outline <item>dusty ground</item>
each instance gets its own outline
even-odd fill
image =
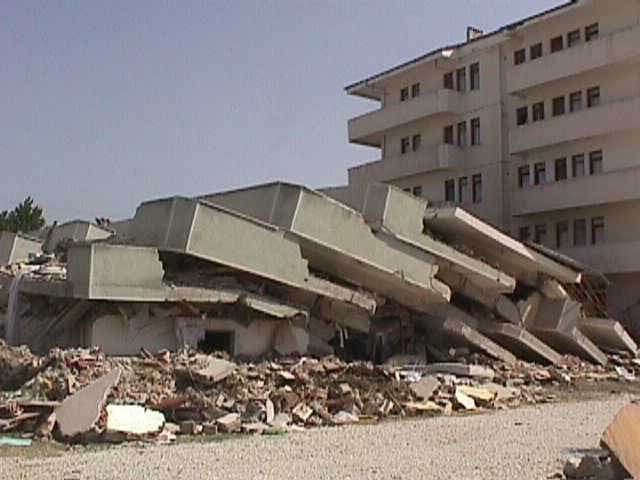
[[[0,450],[0,478],[5,479],[181,479],[209,478],[214,479],[269,479],[292,478],[319,479],[495,479],[512,478],[541,480],[560,470],[564,459],[571,453],[597,446],[600,434],[619,409],[633,397],[628,393],[605,396],[601,393],[581,401],[569,400],[558,403],[463,417],[445,417],[386,422],[376,425],[318,429],[281,436],[237,437],[220,441],[205,440],[185,442],[169,446],[131,446],[78,448],[67,450],[50,446]]]

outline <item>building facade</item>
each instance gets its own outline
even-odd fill
[[[640,323],[640,0],[575,0],[486,34],[469,27],[465,43],[444,47],[347,87],[346,93],[376,101],[376,109],[348,121],[349,142],[370,146],[381,152],[375,161],[349,169],[349,188],[328,192],[360,210],[369,182],[391,183],[437,204],[448,202],[458,204],[512,235],[548,246],[580,260],[605,274],[612,283],[606,293],[610,315],[629,324]]]

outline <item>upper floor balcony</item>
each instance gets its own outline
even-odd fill
[[[617,242],[566,248],[560,249],[561,252],[583,263],[604,274],[619,273],[628,273],[640,271],[640,241],[632,241],[630,242]]]
[[[546,120],[518,127],[512,127],[509,136],[511,154],[520,154],[537,149],[577,140],[605,135],[615,132],[640,128],[640,96],[631,98],[619,100],[598,106],[585,109]]]
[[[443,89],[422,94],[418,97],[355,117],[348,122],[349,142],[381,147],[384,132],[392,128],[425,118],[441,114],[455,114],[461,112],[461,94],[457,91]]]
[[[511,210],[513,216],[520,216],[550,211],[621,202],[640,199],[640,167],[633,167],[592,175],[527,187],[513,191],[511,198]]]
[[[620,63],[640,57],[640,26],[633,26],[604,35],[599,38],[586,42],[517,66],[512,66],[507,73],[507,87],[509,93],[520,93],[534,87],[538,86],[564,78],[573,76],[610,65]]]
[[[437,171],[453,169],[462,165],[464,153],[461,148],[453,145],[441,145],[436,147],[426,148],[420,151],[400,156],[386,158],[352,168],[350,172],[351,176],[358,176],[363,183],[386,182],[405,177]]]

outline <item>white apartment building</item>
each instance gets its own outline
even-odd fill
[[[609,314],[625,323],[640,325],[640,0],[575,0],[486,34],[469,27],[465,43],[444,47],[346,87],[347,93],[378,102],[376,109],[348,121],[349,142],[375,147],[380,153],[375,161],[349,169],[349,187],[329,192],[354,207],[360,209],[369,182],[389,182],[437,204],[448,202],[458,204],[498,227],[525,240],[531,240],[563,252],[603,272],[612,283],[606,292]]]

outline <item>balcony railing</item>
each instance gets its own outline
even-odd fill
[[[510,154],[519,154],[536,149],[572,141],[609,134],[613,132],[640,128],[640,96],[627,99],[619,100],[595,107],[585,109],[546,120],[518,127],[513,127],[510,132]]]
[[[550,211],[635,200],[640,199],[640,167],[631,167],[604,173],[575,178],[519,189],[512,192],[512,215],[517,216],[527,215]]]
[[[460,112],[461,94],[455,91],[445,89],[423,94],[418,97],[388,107],[373,111],[349,120],[348,125],[350,142],[380,146],[382,141],[382,133],[386,130],[428,117],[440,114]]]
[[[591,41],[583,43],[520,65],[511,67],[507,74],[507,88],[510,93],[516,93],[563,78],[573,76],[609,65],[620,63],[639,56],[638,46],[640,45],[640,26],[633,26],[614,32]]]
[[[453,169],[461,166],[463,162],[464,152],[461,148],[451,145],[442,145],[430,148],[404,155],[387,158],[352,168],[350,174],[368,182],[384,182],[419,174],[436,171]]]

